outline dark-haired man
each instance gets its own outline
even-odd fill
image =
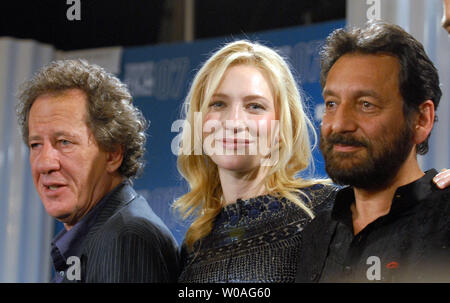
[[[30,80],[24,83],[19,94],[18,117],[24,140],[30,150],[30,165],[35,187],[48,214],[64,223],[65,228],[53,240],[51,253],[56,273],[55,282],[173,282],[177,280],[178,254],[177,244],[169,230],[150,208],[146,200],[135,192],[129,181],[137,176],[143,167],[142,159],[145,149],[145,136],[146,122],[141,113],[133,104],[127,88],[118,79],[101,68],[81,60],[55,61],[44,67]]]
[[[320,148],[324,156],[327,172],[334,182],[346,186],[339,191],[331,208],[319,214],[305,229],[297,282],[367,282],[372,281],[395,282],[450,281],[450,189],[439,190],[431,181],[437,172],[433,169],[424,173],[419,166],[416,154],[425,154],[428,149],[428,139],[435,120],[435,111],[440,101],[441,93],[437,71],[419,42],[399,27],[379,21],[370,23],[363,29],[337,30],[329,36],[321,53],[322,67],[321,78],[326,109],[322,122]]]

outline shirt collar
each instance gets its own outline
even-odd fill
[[[412,206],[412,203],[419,202],[427,198],[432,191],[438,190],[432,181],[432,179],[437,173],[436,169],[431,169],[426,171],[424,176],[413,182],[397,188],[393,198],[389,214],[390,215],[400,212]],[[338,191],[331,215],[333,219],[340,221],[347,225],[352,226],[352,215],[350,207],[355,201],[353,187],[347,186]]]
[[[409,200],[413,200],[418,202],[422,201],[428,197],[431,192],[438,190],[436,186],[432,180],[437,173],[436,169],[431,169],[427,171],[423,177],[413,182],[398,188],[395,193],[394,197],[401,196]]]

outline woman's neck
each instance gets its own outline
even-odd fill
[[[219,169],[219,175],[221,183],[224,201],[224,205],[235,203],[237,199],[247,199],[265,194],[267,191],[265,185],[264,179],[267,172],[264,167],[260,167],[257,171],[249,172],[244,173],[221,169]]]

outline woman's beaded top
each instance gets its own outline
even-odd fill
[[[299,206],[283,198],[281,199],[269,195],[265,195],[245,200],[239,199],[234,203],[224,207],[215,219],[211,233],[201,240],[195,243],[193,251],[189,253],[184,245],[182,249],[182,272],[179,278],[179,282],[294,282],[296,273],[299,252],[301,244],[301,232],[305,226],[311,219]],[[326,205],[331,204],[337,189],[332,186],[318,184],[307,188],[303,188],[302,192],[310,198],[310,202],[305,202],[316,212]],[[301,195],[303,202],[308,200]]]

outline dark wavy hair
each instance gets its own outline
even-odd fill
[[[40,70],[28,81],[22,84],[17,94],[18,100],[16,111],[24,142],[28,145],[29,130],[28,125],[29,112],[35,100],[43,94],[64,92],[66,90],[76,88],[82,90],[87,96],[87,123],[101,149],[105,151],[114,151],[119,144],[124,149],[123,162],[117,171],[123,176],[129,178],[135,178],[142,172],[144,165],[143,156],[145,152],[146,136],[145,132],[148,125],[141,111],[132,104],[132,98],[126,86],[116,77],[99,66],[80,60],[63,60],[55,61],[45,66]]]
[[[320,80],[323,88],[326,83],[326,79],[329,71],[336,61],[342,56],[349,53],[373,54],[384,53],[394,56],[398,59],[400,66],[399,78],[400,92],[404,100],[403,107],[403,111],[408,123],[412,123],[411,119],[412,113],[418,112],[419,105],[428,100],[432,100],[436,110],[439,104],[442,93],[439,84],[439,78],[438,73],[434,65],[425,52],[423,45],[399,26],[382,21],[369,21],[364,28],[337,29],[327,37],[325,44],[320,51],[321,63],[321,71]],[[416,152],[422,155],[428,152],[428,136],[425,141],[417,145]]]

